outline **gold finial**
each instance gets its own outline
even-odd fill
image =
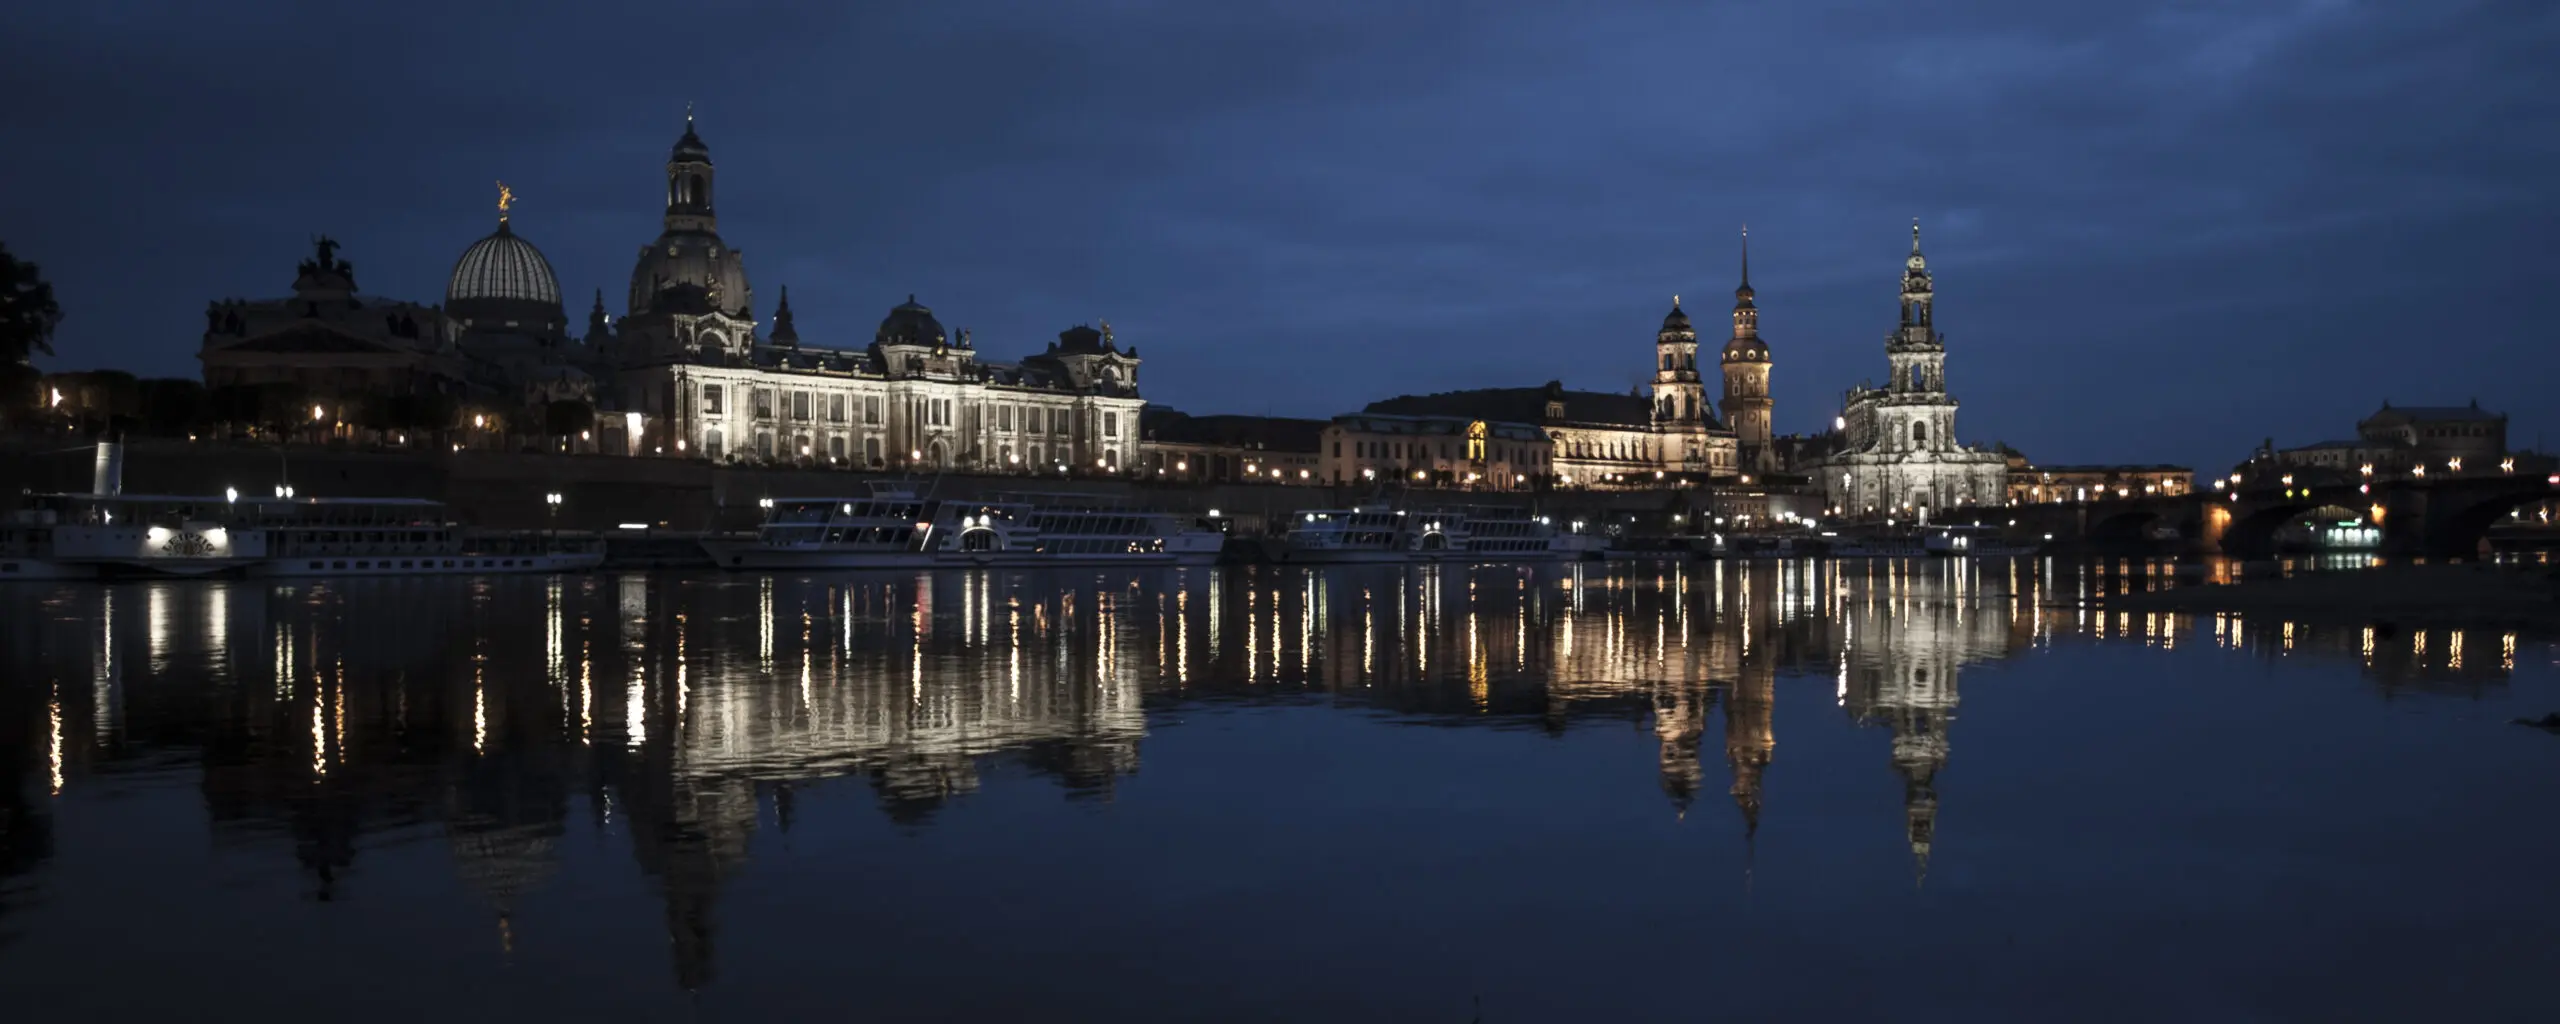
[[[1674,303],[1675,309],[1680,307],[1681,302],[1679,294],[1675,293],[1674,298]]]
[[[497,185],[499,191],[498,208],[501,214],[501,221],[507,220],[508,212],[515,201],[515,195],[512,189],[500,180]]]

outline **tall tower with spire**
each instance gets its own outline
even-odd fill
[[[1735,291],[1731,336],[1722,353],[1724,421],[1737,438],[1739,467],[1747,471],[1768,471],[1773,461],[1771,448],[1773,407],[1769,389],[1771,366],[1767,348],[1758,332],[1755,295],[1748,278],[1747,226],[1743,232],[1740,284]]]
[[[1944,397],[1946,390],[1943,372],[1945,353],[1943,338],[1933,329],[1933,281],[1920,245],[1920,227],[1915,219],[1912,230],[1912,247],[1907,259],[1900,297],[1901,318],[1899,327],[1887,342],[1892,375],[1886,391],[1897,394],[1921,397]],[[1941,430],[1940,442],[1952,445],[1951,431]]]

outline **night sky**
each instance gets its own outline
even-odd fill
[[[67,313],[49,366],[191,376],[207,300],[284,295],[314,233],[338,237],[366,293],[437,302],[458,253],[494,226],[495,179],[519,191],[515,227],[553,262],[576,325],[599,287],[621,315],[636,251],[658,234],[665,158],[690,100],[719,167],[721,234],[745,253],[761,317],[787,284],[806,344],[859,346],[910,291],[994,359],[1029,354],[1069,325],[1104,318],[1145,357],[1144,393],[1186,411],[1326,416],[1398,393],[1547,381],[1618,392],[1649,379],[1652,335],[1678,292],[1708,340],[1723,338],[1745,222],[1783,432],[1825,428],[1844,388],[1881,375],[1912,218],[1923,221],[1965,442],[2008,441],[2041,462],[2173,461],[2216,470],[2268,435],[2287,445],[2341,436],[2382,401],[2482,405],[2511,412],[2518,446],[2560,438],[2546,397],[2559,366],[2549,294],[2560,268],[2560,4],[2525,2],[1450,4],[1341,3],[541,4],[83,0],[10,5],[0,16],[0,80],[11,97],[0,240],[45,268]]]

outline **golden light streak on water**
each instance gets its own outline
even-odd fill
[[[327,753],[328,745],[321,702],[314,700],[311,711],[310,731],[312,743],[312,774],[315,784],[327,775]]]
[[[65,789],[63,715],[58,683],[52,689],[48,704],[49,742],[48,747],[48,763],[51,795],[58,797]]]

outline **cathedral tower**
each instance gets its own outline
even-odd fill
[[[1943,396],[1946,391],[1943,370],[1945,354],[1943,339],[1933,327],[1933,281],[1920,247],[1919,224],[1914,221],[1911,247],[1902,284],[1900,326],[1887,344],[1892,376],[1887,391],[1905,395]]]
[[[1696,367],[1697,337],[1691,322],[1675,296],[1673,309],[1667,314],[1657,335],[1657,374],[1653,388],[1655,403],[1654,421],[1659,428],[1683,427],[1700,423],[1704,414],[1701,379]]]
[[[1741,282],[1735,292],[1732,335],[1722,353],[1724,420],[1738,438],[1740,467],[1747,471],[1766,471],[1771,468],[1772,407],[1769,386],[1771,364],[1765,344],[1759,336],[1754,291],[1748,282],[1747,227],[1743,236]]]
[[[714,199],[715,173],[708,147],[697,133],[692,112],[688,108],[684,131],[673,147],[666,166],[666,201],[662,233],[654,243],[641,247],[634,270],[628,312],[727,316],[752,330],[752,297],[743,265],[742,252],[726,245],[718,233]],[[731,343],[745,344],[742,335]]]

